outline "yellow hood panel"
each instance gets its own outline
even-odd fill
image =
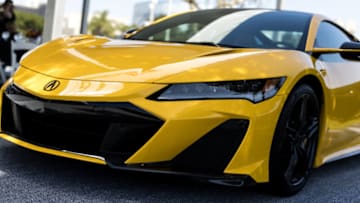
[[[115,40],[111,41],[104,38],[89,38],[76,42],[63,40],[59,40],[42,46],[31,53],[21,61],[21,65],[36,72],[56,78],[86,80],[126,82],[151,82],[160,78],[159,77],[173,74],[174,70],[165,70],[156,68],[168,64],[172,64],[193,59],[200,56],[228,52],[229,49],[225,49],[216,47],[188,45],[172,43],[162,43],[127,40]]]
[[[235,49],[185,44],[126,40],[112,40],[105,38],[97,38],[89,36],[79,36],[70,38],[62,38],[43,45],[33,51],[20,62],[23,68],[39,73],[50,78],[59,79],[81,81],[116,82],[159,83],[171,83],[204,82],[266,78],[293,75],[289,73],[294,71],[297,66],[303,68],[304,61],[309,63],[308,68],[312,66],[308,56],[301,52],[288,50],[242,49]]]

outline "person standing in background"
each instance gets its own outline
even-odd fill
[[[3,66],[10,65],[11,65],[11,40],[13,40],[16,33],[16,29],[15,24],[16,16],[14,12],[14,8],[13,1],[11,0],[5,0],[5,2],[1,5],[0,10],[0,59],[3,64],[2,63]]]

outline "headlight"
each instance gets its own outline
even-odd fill
[[[223,82],[194,83],[178,84],[174,84],[170,85],[151,96],[150,95],[149,99],[161,101],[188,100],[218,99],[246,99],[251,101],[255,103],[263,101],[272,97],[276,94],[285,81],[285,76],[280,78],[274,78],[254,80],[229,81]]]

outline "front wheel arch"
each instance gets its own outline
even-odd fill
[[[308,178],[313,165],[319,138],[322,100],[317,88],[308,83],[313,82],[310,78],[303,80],[295,86],[289,95],[284,105],[277,124],[271,147],[269,167],[269,173],[271,190],[277,194],[282,195],[291,195],[300,191],[304,186]]]
[[[302,79],[298,81],[293,89],[298,86],[304,84],[309,85],[315,92],[320,103],[321,108],[323,105],[324,107],[324,100],[325,102],[324,93],[323,87],[319,79],[312,75],[308,75],[302,78]]]
[[[320,151],[321,151],[322,146],[321,145],[321,141],[326,135],[326,129],[327,123],[326,114],[325,116],[326,109],[329,104],[329,98],[326,98],[326,92],[329,90],[326,88],[326,84],[317,77],[314,75],[307,75],[305,76],[299,80],[298,80],[296,84],[292,89],[293,90],[300,85],[305,84],[310,86],[315,92],[317,97],[320,104],[320,122],[321,120],[320,126],[320,130],[318,140],[318,146],[316,154]],[[317,168],[323,164],[321,157],[320,157],[316,155],[316,157],[315,162],[313,167]]]

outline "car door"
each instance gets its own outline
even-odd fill
[[[316,67],[322,74],[330,92],[330,102],[326,106],[325,113],[327,120],[328,128],[326,137],[324,137],[321,143],[322,154],[325,155],[325,162],[334,160],[360,152],[360,72],[360,61],[343,59],[339,53],[332,53],[330,54],[322,54],[317,58]],[[343,43],[356,40],[353,37],[331,22],[324,21],[320,23],[316,37],[314,47],[317,48],[340,48]]]

